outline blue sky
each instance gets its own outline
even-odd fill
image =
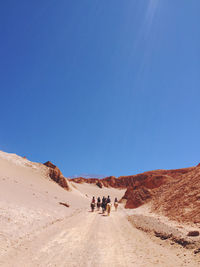
[[[0,117],[0,150],[16,153],[33,161],[42,162],[49,160],[58,165],[65,176],[85,173],[120,176],[133,174],[149,170],[178,168],[196,165],[200,160],[200,100],[200,0],[194,0],[72,0],[8,1],[0,2],[0,63],[0,86],[1,94]]]

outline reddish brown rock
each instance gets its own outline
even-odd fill
[[[65,206],[66,207],[70,207],[68,203],[59,202],[59,204]]]
[[[87,178],[79,177],[77,178],[72,178],[69,180],[77,183],[84,183],[95,184],[100,180],[96,178]]]
[[[200,181],[200,163],[197,167],[169,170],[157,170],[129,176],[122,176],[117,178],[113,176],[107,177],[100,180],[103,186],[123,189],[127,189],[125,195],[122,199],[126,199],[126,208],[135,208],[149,201],[151,201],[153,207],[153,211],[164,214],[171,219],[183,222],[200,222]],[[99,180],[95,178],[91,179],[87,179],[79,177],[81,178],[71,179],[75,182],[88,183],[96,184]]]
[[[191,231],[189,232],[188,232],[187,236],[199,236],[199,231]]]
[[[95,184],[100,188],[104,187],[103,186],[101,182],[99,181]]]
[[[156,193],[152,200],[153,211],[163,214],[173,220],[181,222],[191,222],[196,223],[200,222],[200,193],[199,195],[200,189],[200,167],[194,167],[189,169],[191,171],[183,173],[179,178],[174,180],[170,180],[165,184],[157,189]]]
[[[190,168],[179,169],[171,170],[158,170],[146,172],[139,174],[128,176],[121,176],[118,178],[111,176],[104,178],[100,180],[103,185],[103,186],[107,187],[111,187],[124,189],[130,187],[134,187],[143,186],[149,189],[152,189],[157,188],[164,184],[170,180],[179,179],[182,175],[191,171],[196,167],[192,167]],[[69,179],[77,183],[87,183],[96,184],[99,180],[100,179],[94,178],[90,178],[88,179],[81,177],[77,178]]]
[[[59,169],[59,168],[49,161],[47,161],[47,162],[43,164],[49,168],[49,177],[54,181],[57,183],[66,190],[69,190],[69,186],[65,177],[64,177]]]
[[[142,187],[135,189],[134,189],[130,187],[126,190],[125,194],[122,199],[123,199],[127,200],[125,206],[125,208],[127,208],[131,209],[136,208],[142,205],[150,200],[152,195],[150,191],[146,188]]]

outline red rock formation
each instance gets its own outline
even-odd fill
[[[95,184],[100,188],[104,187],[103,186],[103,184],[99,181]]]
[[[111,187],[124,189],[127,188],[126,192],[122,199],[126,200],[125,208],[136,208],[151,200],[154,207],[154,211],[163,212],[167,216],[173,219],[183,221],[193,221],[197,223],[200,223],[200,173],[200,163],[197,167],[169,170],[158,170],[146,172],[140,174],[129,176],[122,176],[118,178],[112,176],[104,178],[100,180],[95,178],[91,179],[80,178],[72,179],[73,181],[81,183],[91,183],[96,184],[100,181],[104,187]]]
[[[126,190],[125,194],[122,199],[125,199],[126,201],[125,208],[127,208],[131,209],[136,208],[142,205],[151,199],[152,193],[151,195],[151,191],[144,187],[142,187],[134,189],[130,187]]]
[[[178,179],[169,181],[164,185],[159,188],[158,189],[152,201],[153,211],[155,211],[163,214],[174,220],[182,222],[189,222],[200,223],[200,167],[195,167],[189,172],[185,173]]]
[[[72,179],[69,180],[76,182],[77,183],[87,183],[96,184],[100,181],[103,186],[107,187],[111,187],[124,189],[129,187],[136,188],[143,186],[144,187],[148,189],[153,189],[157,188],[171,180],[175,180],[180,178],[183,174],[188,173],[194,169],[196,167],[191,167],[193,168],[188,168],[173,170],[158,170],[146,172],[140,174],[129,176],[122,176],[118,178],[112,176],[101,179],[93,178],[86,179],[81,177]]]
[[[86,183],[93,184],[94,183],[95,184],[100,180],[96,178],[87,178],[79,177],[77,178],[72,178],[68,180],[78,183]]]
[[[69,186],[66,179],[62,174],[58,167],[57,167],[52,163],[49,161],[47,161],[47,162],[43,164],[49,168],[49,175],[51,179],[57,183],[66,190],[69,190]]]
[[[180,169],[172,170],[159,170],[147,172],[140,174],[132,176],[119,177],[118,179],[121,180],[121,185],[127,184],[129,187],[126,192],[122,199],[126,199],[127,201],[125,207],[126,208],[136,208],[151,200],[152,200],[153,196],[155,196],[155,200],[158,195],[158,191],[159,189],[164,187],[165,185],[167,189],[171,183],[172,184],[181,179],[184,175],[188,175],[193,172],[196,168],[193,167],[189,168]]]
[[[179,178],[184,174],[189,172],[193,170],[195,167],[191,167],[191,168],[178,169],[174,170],[157,170],[153,171],[145,172],[144,173],[130,176],[122,176],[118,178],[114,177],[115,176],[110,176],[102,179],[92,178],[87,179],[82,177],[70,179],[70,180],[75,182],[78,183],[88,183],[95,184],[99,181],[106,187],[111,187],[124,189],[129,187],[133,187],[144,186],[147,188],[152,189],[160,187],[161,185],[165,183],[170,179],[174,180]]]

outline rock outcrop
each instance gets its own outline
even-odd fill
[[[102,179],[92,178],[87,179],[82,177],[69,179],[77,183],[82,183],[97,184],[99,180],[100,182],[101,180],[102,185],[106,187],[111,187],[125,189],[129,187],[133,187],[143,186],[149,189],[152,189],[157,188],[164,184],[168,181],[170,180],[179,179],[182,175],[191,171],[196,167],[193,167],[189,168],[180,169],[172,170],[158,170],[146,172],[139,174],[128,176],[121,176],[117,178],[113,176],[110,176]]]
[[[151,197],[152,196],[151,191],[144,187],[136,188],[138,189],[134,189],[130,187],[126,190],[126,191],[124,196],[123,196],[122,200],[126,200],[125,208],[130,208],[128,209],[136,208],[142,205],[148,201]]]
[[[103,186],[101,182],[99,181],[95,184],[100,188],[104,187]]]
[[[87,179],[82,177],[71,179],[69,180],[79,183],[86,183],[100,185],[106,187],[110,187],[123,189],[127,189],[127,190],[123,198],[126,202],[125,208],[136,208],[149,201],[152,199],[153,195],[156,195],[156,190],[164,185],[175,181],[181,179],[182,175],[187,174],[194,170],[195,166],[190,168],[187,168],[171,170],[158,170],[146,172],[140,174],[129,176],[122,176],[117,178],[113,176],[110,176],[102,179],[92,178]]]
[[[95,184],[100,180],[96,178],[91,178],[77,177],[79,178],[74,178],[68,179],[71,181],[82,184],[83,183]]]
[[[200,225],[200,169],[197,165],[197,167],[192,168],[192,170],[184,174],[178,179],[168,181],[167,183],[158,189],[155,195],[152,200],[153,211],[163,214],[173,220],[184,222],[192,222]]]
[[[54,181],[57,183],[66,190],[70,190],[68,183],[65,177],[64,177],[59,169],[59,168],[49,161],[47,161],[47,162],[43,164],[49,168],[49,177]]]

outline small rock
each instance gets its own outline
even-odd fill
[[[174,241],[184,247],[188,246],[190,243],[191,242],[187,241],[182,238],[178,239],[174,239]]]
[[[188,232],[187,236],[199,236],[199,231],[191,231],[189,232]]]
[[[69,207],[69,204],[61,202],[59,202],[59,204],[65,206],[65,207]]]
[[[155,231],[155,236],[160,238],[161,240],[165,240],[170,238],[172,235],[171,234],[169,235],[162,233],[161,233]]]
[[[200,253],[200,248],[199,248],[195,250],[194,253],[195,254]]]

